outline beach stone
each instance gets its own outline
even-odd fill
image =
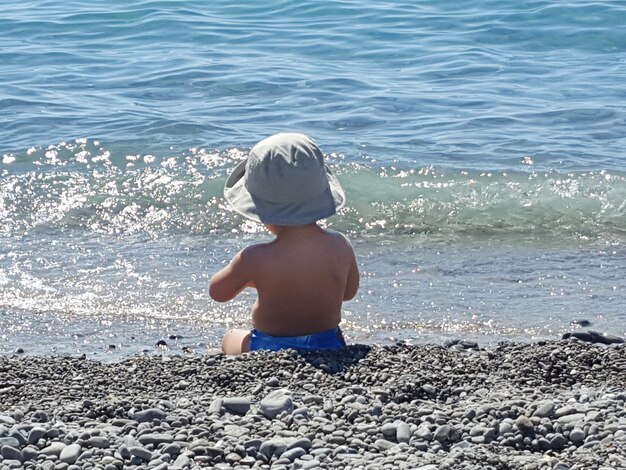
[[[59,460],[64,463],[71,465],[75,463],[80,455],[82,449],[80,445],[74,443],[70,444],[62,450],[59,456]]]
[[[244,397],[230,397],[223,399],[223,405],[225,409],[234,414],[245,415],[249,410],[251,406],[251,399]]]
[[[172,443],[162,448],[161,453],[164,454],[168,454],[173,457],[177,456],[181,453],[182,449],[180,445],[177,443]]]
[[[33,446],[25,446],[21,451],[23,455],[24,459],[24,461],[36,461],[39,455],[39,449],[38,449]]]
[[[15,419],[11,416],[0,414],[0,424],[4,425],[11,426],[15,425],[16,423]]]
[[[66,446],[67,445],[61,442],[53,442],[48,445],[48,446],[44,448],[39,452],[40,454],[48,456],[53,455],[57,457],[59,457],[62,451]]]
[[[385,437],[395,439],[396,437],[397,428],[397,424],[393,423],[385,423],[381,428],[381,432]]]
[[[374,446],[381,452],[386,451],[396,446],[396,444],[387,440],[383,439],[378,439],[374,442]]]
[[[293,402],[288,390],[280,389],[282,390],[277,390],[270,393],[260,402],[260,412],[268,419],[274,419],[283,412],[291,413],[294,408]]]
[[[415,433],[417,437],[422,439],[428,441],[432,440],[433,436],[433,435],[430,429],[426,426],[420,426]]]
[[[211,403],[207,411],[208,414],[220,414],[223,403],[223,400],[220,398],[215,398]]]
[[[554,417],[559,418],[567,415],[574,414],[578,411],[577,410],[576,408],[572,406],[566,405],[555,410]]]
[[[550,441],[550,446],[552,450],[559,451],[563,449],[567,444],[567,440],[562,434],[558,433],[553,436],[553,437]]]
[[[451,432],[451,427],[448,425],[440,425],[435,431],[433,435],[434,439],[441,442],[446,442],[448,439]]]
[[[411,429],[409,425],[407,423],[401,422],[398,426],[396,432],[396,440],[400,443],[409,443],[411,436]]]
[[[45,435],[47,430],[42,427],[34,427],[29,431],[28,435],[27,442],[29,444],[35,444]]]
[[[8,437],[12,437],[18,440],[20,448],[28,444],[27,439],[20,431],[14,430],[12,431],[11,431]]]
[[[295,447],[295,448],[290,449],[281,454],[281,459],[287,459],[291,462],[305,455],[306,451],[303,449],[299,447]]]
[[[305,450],[305,451],[309,451],[311,449],[312,445],[312,444],[311,440],[305,437],[306,438],[298,438],[296,439],[288,445],[288,450],[295,448],[301,448]]]
[[[7,446],[17,448],[20,446],[19,441],[13,437],[4,437],[0,438],[0,447]]]
[[[181,454],[176,459],[170,467],[171,468],[176,469],[180,469],[187,468],[191,466],[191,460],[188,456]]]
[[[49,419],[48,414],[44,411],[40,410],[36,410],[32,415],[31,418],[33,422],[37,422],[44,423],[49,421]]]
[[[581,421],[583,421],[585,417],[585,414],[581,413],[575,413],[568,415],[562,416],[557,419],[558,422],[563,424],[574,423]]]
[[[140,446],[134,446],[129,449],[130,455],[136,457],[143,461],[149,461],[151,460],[153,455],[151,451]]]
[[[110,442],[108,438],[104,436],[94,436],[89,438],[87,442],[90,447],[100,448],[101,449],[105,449],[109,447],[110,446]]]
[[[0,448],[0,455],[6,460],[15,460],[20,462],[20,463],[24,462],[24,456],[20,450],[14,447],[7,445],[5,445]]]
[[[520,432],[524,433],[533,431],[534,430],[534,426],[532,422],[528,417],[521,415],[515,420],[515,424]]]
[[[138,437],[137,439],[141,445],[153,444],[156,446],[163,443],[171,443],[174,441],[174,437],[169,434],[165,433],[150,433],[148,434],[144,434]]]
[[[555,403],[551,400],[547,400],[539,405],[535,411],[532,416],[542,418],[546,417],[550,417],[553,413],[555,409]]]
[[[269,460],[275,455],[279,459],[287,449],[287,444],[283,439],[279,438],[272,438],[262,443],[259,449],[259,453],[264,456]]]
[[[156,420],[164,421],[166,417],[166,413],[163,410],[155,408],[150,408],[148,409],[142,410],[135,413],[132,417],[132,419],[140,423],[149,422]]]
[[[584,442],[585,438],[585,433],[582,429],[578,428],[574,428],[570,433],[569,438],[574,444],[581,444]]]

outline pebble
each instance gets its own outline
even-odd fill
[[[230,397],[223,399],[223,407],[230,412],[235,414],[244,415],[250,410],[251,404],[251,399],[244,397]]]
[[[260,411],[267,419],[274,419],[283,412],[290,413],[293,411],[294,407],[293,401],[288,390],[275,390],[267,395],[260,403]]]
[[[148,422],[152,422],[155,420],[159,420],[161,421],[165,419],[167,415],[163,410],[154,408],[150,408],[148,409],[142,410],[135,413],[132,417],[134,420],[140,423]]]
[[[540,404],[533,414],[533,416],[541,418],[548,417],[552,415],[555,409],[555,404],[551,399]]]
[[[534,425],[531,420],[527,417],[522,415],[523,416],[519,416],[515,421],[515,424],[517,427],[522,433],[526,433],[534,430]]]
[[[9,460],[15,460],[20,462],[24,462],[24,457],[21,451],[14,447],[7,445],[3,445],[0,449],[0,454],[4,459]]]
[[[75,463],[80,455],[82,451],[81,445],[75,444],[70,444],[62,450],[59,456],[59,460],[64,463],[70,464],[70,465]]]
[[[129,449],[130,455],[138,458],[144,461],[150,461],[152,458],[152,452],[140,446],[134,446]]]

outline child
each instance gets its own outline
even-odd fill
[[[228,331],[224,336],[222,347],[225,354],[234,354],[261,349],[278,350],[287,348],[302,349],[329,349],[345,347],[345,343],[339,327],[342,301],[352,299],[356,294],[359,283],[359,275],[354,253],[348,239],[340,233],[322,229],[316,222],[332,215],[345,204],[345,196],[338,182],[324,163],[321,149],[308,137],[301,134],[278,134],[261,141],[252,148],[246,161],[237,166],[226,182],[224,193],[226,199],[237,212],[250,219],[263,223],[276,238],[272,242],[253,245],[237,253],[228,265],[211,277],[209,292],[214,300],[224,302],[231,300],[247,287],[257,289],[258,297],[252,308],[253,331],[237,329]]]

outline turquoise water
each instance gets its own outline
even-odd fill
[[[146,1],[64,2],[40,1],[3,5],[0,28],[0,351],[89,353],[111,358],[153,350],[156,340],[166,339],[174,352],[216,346],[225,328],[247,325],[253,296],[247,293],[229,305],[214,304],[205,292],[209,277],[241,247],[267,237],[261,228],[240,219],[226,207],[220,193],[227,173],[256,141],[278,131],[300,131],[315,137],[348,194],[348,207],[326,224],[350,234],[363,275],[358,299],[344,305],[346,336],[357,342],[440,341],[447,337],[471,337],[483,343],[556,337],[571,329],[570,320],[587,318],[596,329],[626,335],[626,104],[626,4],[620,1],[442,2],[271,1],[260,4],[252,2]]]

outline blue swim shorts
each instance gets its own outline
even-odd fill
[[[298,349],[302,350],[331,349],[338,349],[346,346],[342,333],[339,327],[338,327],[318,333],[309,335],[297,336],[271,336],[254,329],[251,331],[250,340],[250,351],[261,350],[270,350],[277,351],[283,349]]]

